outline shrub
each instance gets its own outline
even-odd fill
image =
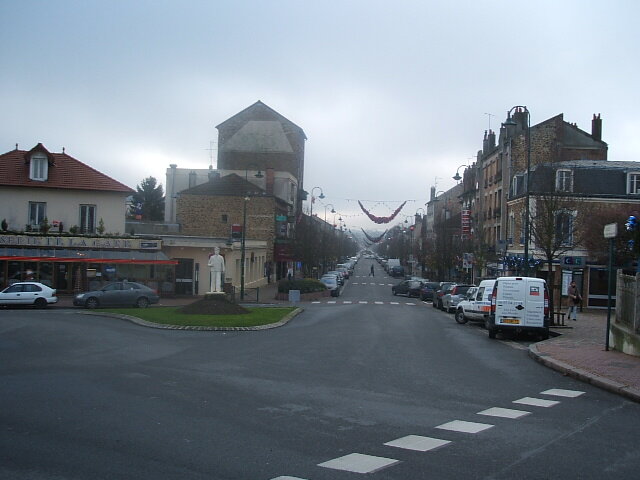
[[[293,279],[291,280],[285,279],[278,281],[278,293],[286,293],[290,290],[300,290],[301,294],[308,293],[317,292],[326,290],[326,286],[321,282],[317,280],[313,279]]]

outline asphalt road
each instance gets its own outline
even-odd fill
[[[0,310],[0,478],[7,479],[346,479],[546,479],[550,478],[615,479],[637,478],[640,461],[637,440],[640,429],[640,406],[552,371],[529,359],[521,341],[491,341],[480,327],[456,324],[453,317],[417,300],[391,296],[391,280],[376,266],[376,277],[367,277],[371,260],[362,260],[336,303],[305,304],[305,311],[284,327],[256,332],[191,332],[148,329],[108,317],[85,316],[70,310]]]

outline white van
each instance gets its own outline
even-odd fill
[[[490,279],[486,280],[482,280],[471,295],[467,295],[467,299],[460,301],[456,308],[455,315],[455,319],[458,323],[463,324],[470,320],[484,322],[486,318],[489,314],[491,309],[491,300],[495,279]]]
[[[491,300],[491,311],[485,322],[486,327],[490,338],[494,338],[498,332],[515,331],[528,331],[539,334],[546,340],[549,336],[549,299],[545,280],[533,277],[499,277],[494,284]]]

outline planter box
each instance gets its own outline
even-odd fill
[[[299,296],[301,301],[312,301],[317,300],[321,298],[330,296],[330,291],[328,290],[319,292],[303,293]],[[283,293],[276,293],[276,300],[281,300],[288,301],[289,299],[289,295],[287,291]]]

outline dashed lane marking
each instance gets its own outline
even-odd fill
[[[399,460],[356,453],[353,453],[348,455],[341,457],[319,464],[317,466],[333,469],[365,474],[376,472],[393,465],[399,463]]]
[[[424,452],[436,449],[452,442],[451,441],[415,435],[410,435],[385,443],[384,445],[410,450]]]
[[[554,406],[560,403],[559,401],[542,399],[530,397],[525,397],[518,400],[511,402],[513,403],[532,406],[547,408]]]
[[[456,420],[441,425],[434,428],[446,430],[459,432],[466,433],[471,433],[475,434],[485,430],[493,427],[495,425],[480,423],[464,421]]]
[[[481,415],[489,416],[516,419],[530,414],[531,412],[519,410],[496,407],[494,407],[477,413]]]
[[[299,477],[285,476],[281,476],[277,477],[270,480],[306,480]]]

